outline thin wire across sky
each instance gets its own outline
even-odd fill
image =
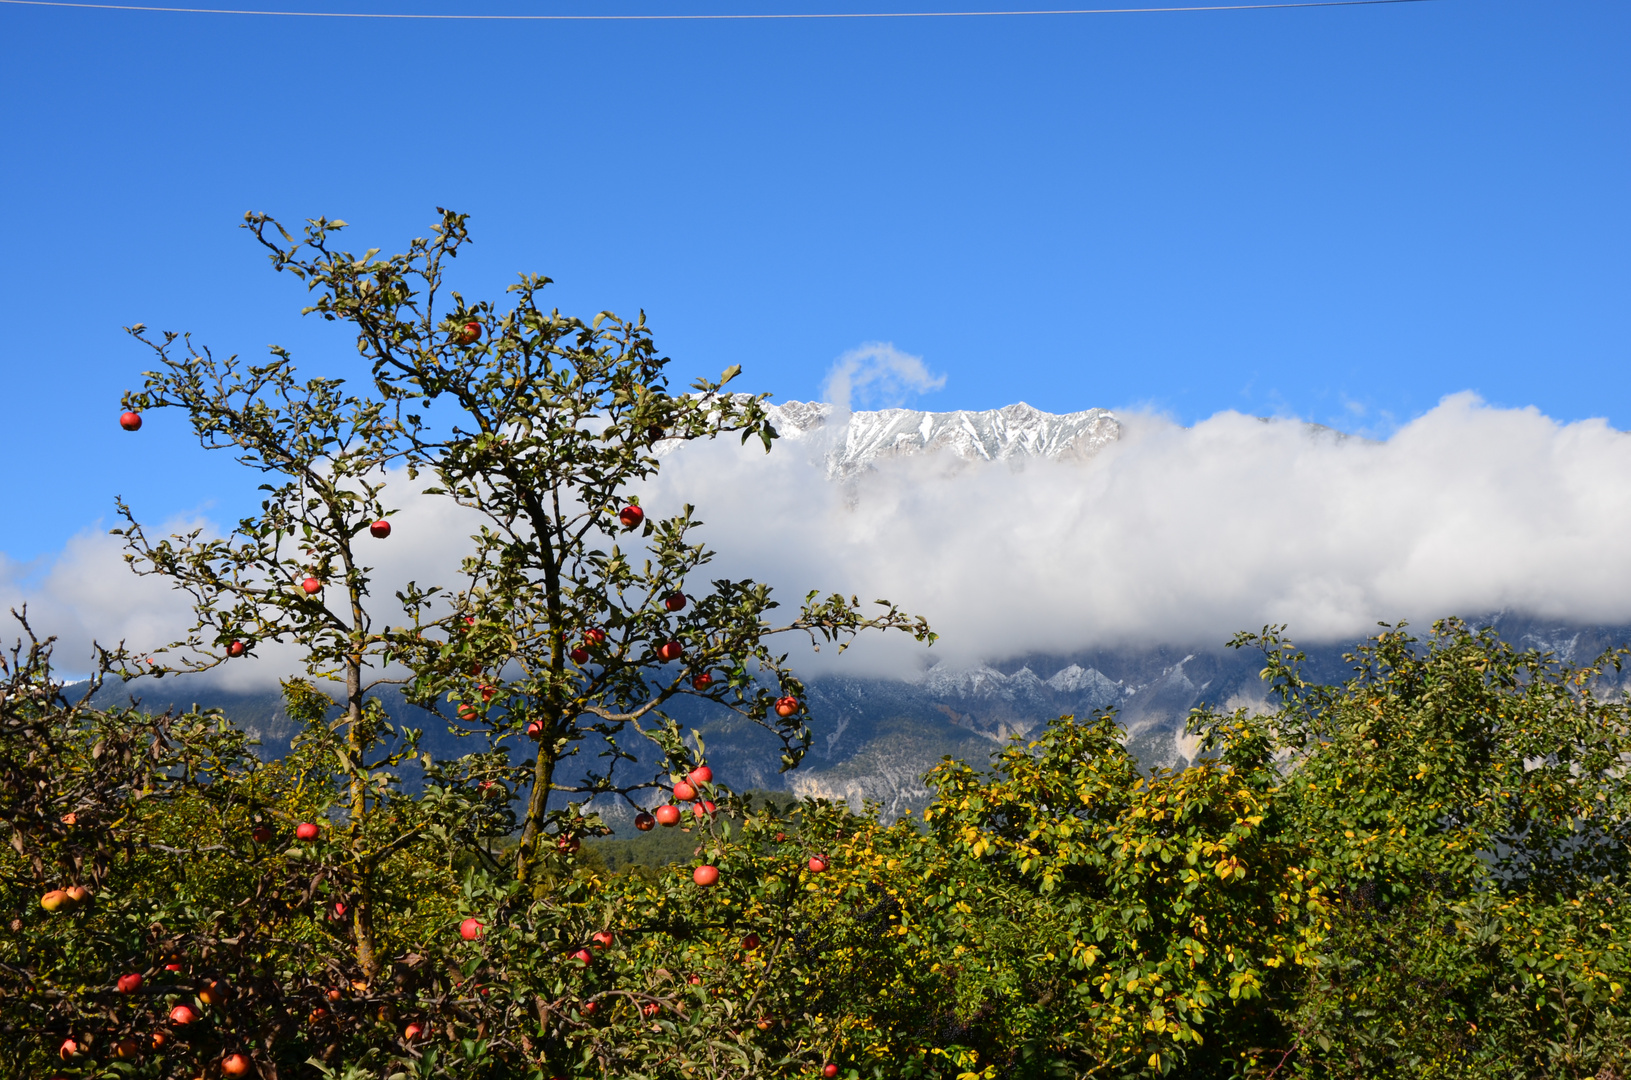
[[[160,13],[358,19],[478,21],[706,21],[954,18],[1222,12],[1367,6],[1431,2],[1435,0],[1306,0],[1302,2],[1190,6],[1137,7],[1082,9],[898,12],[629,14],[474,14],[331,12],[201,8],[74,2],[70,0],[0,0],[3,5]]]

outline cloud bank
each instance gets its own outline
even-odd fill
[[[970,462],[940,454],[890,458],[847,482],[826,479],[820,439],[781,443],[771,454],[730,441],[688,446],[668,457],[659,479],[639,493],[648,513],[665,514],[690,501],[707,525],[699,533],[718,555],[712,576],[756,577],[775,584],[790,606],[811,587],[892,599],[930,619],[943,638],[931,651],[903,641],[858,644],[840,664],[848,674],[908,673],[936,660],[962,663],[1138,644],[1217,646],[1236,630],[1286,622],[1297,640],[1326,641],[1361,637],[1377,622],[1509,610],[1572,622],[1631,623],[1631,438],[1599,420],[1559,423],[1532,409],[1495,409],[1462,393],[1378,442],[1342,437],[1295,422],[1221,413],[1188,429],[1153,416],[1123,415],[1124,437],[1088,461]],[[30,601],[42,627],[64,635],[63,658],[87,654],[89,637],[154,642],[185,615],[183,607],[159,582],[131,578],[113,538],[86,533],[45,566],[0,565],[0,602]],[[405,494],[393,539],[380,545],[378,562],[387,582],[436,580],[435,567],[456,565],[469,524],[441,499]],[[240,670],[238,680],[271,677],[269,661]],[[808,662],[819,671],[834,665],[830,652]]]

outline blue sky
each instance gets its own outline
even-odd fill
[[[1567,420],[1596,416],[1630,427],[1631,295],[1631,6],[1614,0],[1440,0],[1378,7],[1194,14],[716,23],[454,23],[207,16],[0,6],[9,256],[0,267],[5,322],[0,551],[20,561],[44,556],[110,513],[119,492],[151,520],[195,508],[232,513],[253,494],[243,475],[191,448],[178,417],[158,416],[136,437],[117,429],[118,399],[145,363],[120,326],[189,329],[218,351],[257,354],[278,341],[313,373],[356,371],[344,334],[300,317],[298,284],[275,276],[237,222],[251,208],[293,221],[321,213],[351,221],[355,246],[395,249],[427,229],[439,204],[471,212],[476,242],[457,269],[466,295],[496,295],[518,270],[548,272],[564,311],[644,310],[684,376],[744,365],[744,388],[814,398],[833,359],[865,341],[891,341],[947,380],[918,407],[1152,408],[1189,424],[1226,409],[1292,416],[1383,434],[1460,389]],[[489,12],[861,10],[829,3],[548,4],[479,0]],[[476,11],[470,2],[305,0],[330,10]]]

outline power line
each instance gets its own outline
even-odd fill
[[[704,21],[943,18],[1026,16],[1105,15],[1112,14],[1212,12],[1339,7],[1434,2],[1430,0],[1308,0],[1301,2],[1135,8],[905,12],[772,13],[719,14],[637,14],[615,15],[593,14],[434,14],[290,11],[218,9],[75,2],[68,0],[0,0],[5,5],[162,13],[361,19],[397,19],[465,21]]]

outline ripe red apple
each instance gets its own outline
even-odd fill
[[[309,1023],[312,1025],[318,1025],[327,1019],[329,1015],[327,1010],[321,1007],[318,1007],[313,1009],[309,1015]]]
[[[371,523],[369,530],[373,537],[382,539],[388,537],[391,532],[391,525],[389,521],[384,519],[380,519]]]
[[[634,820],[634,824],[638,831],[649,831],[655,826],[655,818],[649,812],[642,812],[637,814]]]
[[[809,870],[813,873],[824,873],[828,867],[828,861],[826,855],[818,854],[810,857],[807,864]]]
[[[183,971],[183,964],[173,961],[164,965],[166,971],[175,973]]]
[[[64,890],[71,906],[76,908],[88,902],[92,896],[89,889],[81,885],[76,884],[68,887]]]
[[[265,825],[261,825],[254,828],[251,834],[252,840],[258,844],[266,845],[272,842],[274,838],[274,834],[272,829]]]
[[[588,661],[590,655],[585,648],[579,646],[572,649],[569,654],[572,660],[575,664],[582,665]]]
[[[178,1025],[185,1025],[193,1022],[198,1018],[198,1014],[190,1006],[183,1004],[172,1009],[170,1015],[171,1022]]]
[[[331,1001],[340,1001],[343,995],[341,990],[337,988],[331,988],[327,993],[327,998]]]
[[[336,902],[333,906],[333,917],[337,919],[341,918],[345,915],[347,908],[343,902]]]
[[[139,430],[142,425],[142,419],[139,413],[132,411],[125,411],[120,416],[119,421],[120,425],[124,430],[133,432]]]
[[[205,1004],[216,1008],[225,1001],[229,988],[224,982],[216,981],[210,981],[198,993],[199,999]]]
[[[779,717],[788,718],[800,710],[799,700],[791,696],[784,696],[775,702],[775,710]]]
[[[707,672],[702,672],[693,677],[692,682],[694,689],[701,691],[706,690],[714,680],[711,674]]]
[[[245,654],[247,647],[242,641],[234,640],[229,645],[227,649],[227,654],[231,657],[239,657]]]
[[[67,905],[70,909],[72,905],[65,890],[55,889],[49,891],[42,895],[40,903],[45,910],[53,913]]]
[[[693,804],[693,814],[698,818],[714,814],[717,809],[716,805],[711,801],[707,800],[701,800]]]
[[[712,782],[713,778],[713,774],[711,768],[706,765],[700,765],[689,773],[687,779],[693,784],[699,785]]]
[[[117,989],[120,994],[131,994],[138,990],[143,984],[143,976],[138,973],[127,973],[118,978],[116,984]]]
[[[115,1058],[122,1060],[127,1060],[135,1058],[140,1049],[136,1039],[124,1039],[115,1044],[113,1051]]]
[[[657,657],[664,662],[673,662],[679,660],[684,654],[683,646],[678,641],[668,641],[657,648]]]
[[[743,951],[750,952],[756,951],[761,946],[761,941],[757,934],[750,932],[742,938],[740,946]]]
[[[680,819],[680,809],[676,806],[670,804],[658,807],[654,813],[655,818],[658,823],[666,827],[676,825]]]
[[[485,703],[490,702],[496,694],[496,688],[489,684],[479,684],[478,689],[481,700]]]
[[[466,919],[460,924],[459,931],[462,938],[467,941],[472,941],[481,938],[484,928],[484,924],[474,916]]]
[[[596,627],[592,627],[585,631],[584,637],[588,645],[597,647],[605,644],[607,640],[607,634],[603,629]]]
[[[701,985],[703,980],[702,980],[701,976],[695,973],[692,973],[688,975],[686,980],[688,985]]]
[[[302,589],[309,595],[313,595],[319,592],[322,587],[321,582],[313,576],[308,576],[301,584]]]
[[[677,612],[681,610],[686,606],[688,598],[681,592],[676,591],[665,598],[664,604],[667,610],[671,612]]]
[[[837,1064],[833,1063],[826,1063],[822,1070],[822,1075],[829,1080],[837,1076],[839,1072],[839,1068]]]
[[[638,505],[630,504],[622,509],[618,516],[621,523],[627,530],[633,530],[640,525],[644,517],[644,512]]]
[[[641,1008],[642,1015],[649,1018],[658,1014],[660,1010],[660,1005],[654,1002],[643,1005]]]
[[[776,843],[784,843],[787,838],[785,832],[777,832],[774,838]]]
[[[418,1023],[409,1023],[404,1030],[404,1040],[410,1042],[416,1040],[423,1034],[425,1029]]]
[[[496,782],[489,780],[483,780],[478,783],[477,789],[483,799],[498,798],[504,794],[504,789]]]
[[[695,884],[704,887],[710,887],[717,883],[719,876],[718,867],[711,865],[702,865],[695,869],[692,876]]]
[[[690,801],[695,799],[697,795],[696,789],[687,781],[679,781],[674,785],[673,790],[674,798],[680,801]]]
[[[594,948],[605,948],[611,946],[614,942],[614,937],[609,931],[600,931],[591,936],[591,946]]]
[[[306,841],[316,840],[320,835],[320,827],[314,823],[308,822],[303,822],[297,825],[296,831],[296,835],[299,840]]]
[[[544,728],[541,721],[534,720],[529,722],[525,730],[526,735],[535,740],[540,739],[543,733]]]
[[[461,703],[458,707],[457,712],[460,719],[468,722],[473,721],[479,716],[476,707],[470,703]]]
[[[570,959],[577,961],[585,967],[592,965],[593,961],[593,956],[586,948],[580,948],[570,954]]]
[[[235,1052],[224,1057],[221,1062],[221,1069],[224,1074],[230,1076],[243,1076],[249,1072],[251,1065],[249,1058],[242,1054]]]
[[[74,1038],[70,1037],[63,1042],[59,1050],[60,1057],[64,1060],[68,1060],[78,1055],[81,1049],[78,1043]]]
[[[452,339],[455,345],[467,346],[475,343],[481,337],[482,327],[479,322],[473,320],[465,323],[453,334]]]
[[[595,1000],[590,1000],[583,1003],[580,1010],[585,1016],[592,1016],[599,1012],[600,1008],[599,1002]]]
[[[163,1031],[153,1031],[151,1038],[151,1045],[154,1050],[162,1049],[166,1045],[169,1040],[169,1034]]]
[[[576,835],[562,835],[557,838],[557,847],[561,852],[570,855],[575,854],[581,849],[581,841]]]
[[[73,812],[69,812],[61,816],[61,820],[63,824],[71,827],[77,825],[77,813]]]

